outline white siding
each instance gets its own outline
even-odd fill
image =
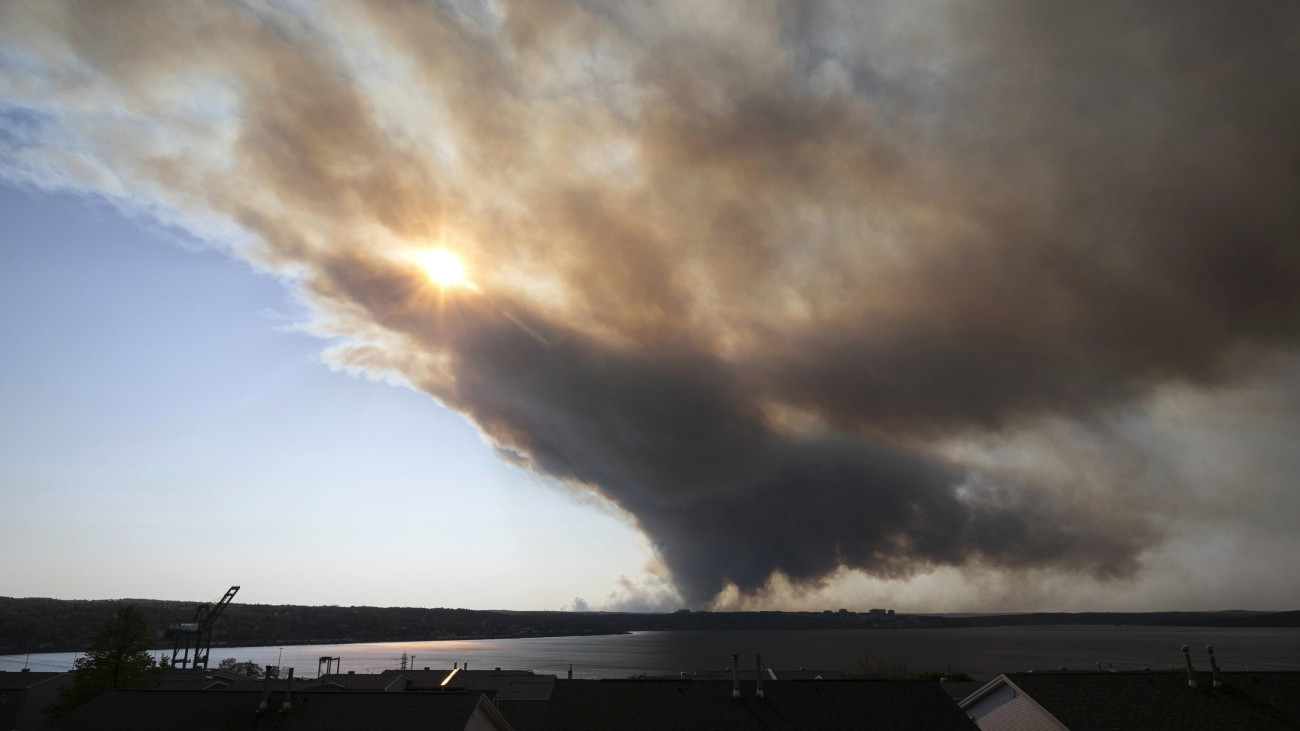
[[[465,731],[504,731],[509,727],[508,723],[502,724],[497,722],[496,718],[485,710],[486,701],[480,701],[480,707],[475,709],[465,727]]]
[[[1026,695],[1009,685],[1005,684],[965,709],[966,713],[973,718],[982,731],[1068,731],[1068,729],[1034,702]]]

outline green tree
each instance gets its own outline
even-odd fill
[[[250,661],[238,661],[234,658],[224,658],[218,665],[219,669],[228,670],[255,679],[261,678],[263,674],[263,670],[257,663]]]
[[[128,604],[119,607],[115,613],[101,625],[92,637],[88,651],[75,662],[73,682],[60,690],[61,700],[44,709],[51,719],[59,717],[93,699],[108,688],[132,688],[151,687],[160,683],[162,670],[155,662],[149,652],[151,638],[146,617],[138,607]]]

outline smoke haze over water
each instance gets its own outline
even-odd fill
[[[1020,576],[1019,596],[1069,602],[1073,585],[1133,586],[1156,570],[1179,579],[1223,573],[1196,534],[1229,543],[1290,547],[1298,465],[1287,446],[1295,435],[1300,293],[1300,8],[1287,3],[934,3],[597,3],[8,3],[0,8],[0,168],[12,181],[93,193],[195,232],[287,280],[314,309],[313,330],[345,341],[325,353],[331,366],[400,378],[468,417],[507,459],[607,498],[627,512],[654,547],[673,592],[690,605],[777,606],[854,574],[887,584],[956,576],[992,587]],[[1260,602],[1295,602],[1295,585],[1270,586],[1262,571],[1194,583]],[[441,290],[424,274],[417,255],[439,246],[463,258],[474,287]],[[628,583],[610,601],[655,602]]]

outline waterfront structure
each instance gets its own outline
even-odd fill
[[[174,641],[170,666],[182,669],[191,667],[206,670],[212,642],[213,626],[241,587],[237,585],[230,587],[217,603],[201,603],[195,609],[193,622],[176,623],[169,626],[163,636]],[[194,654],[191,659],[191,648]]]

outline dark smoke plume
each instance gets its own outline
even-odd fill
[[[379,3],[303,11],[211,4],[66,3],[3,10],[6,44],[36,61],[4,97],[82,134],[81,163],[47,170],[6,149],[10,177],[103,190],[198,226],[229,222],[253,237],[233,244],[241,255],[293,279],[318,313],[318,330],[350,339],[330,355],[340,365],[399,375],[472,419],[508,458],[608,497],[635,517],[687,601],[702,605],[730,586],[752,595],[777,576],[808,586],[844,567],[897,578],[946,566],[1052,570],[1106,579],[1131,577],[1162,540],[1166,508],[1132,484],[1084,484],[954,459],[947,445],[1065,419],[1098,428],[1163,387],[1215,388],[1248,377],[1269,354],[1294,350],[1300,332],[1300,8],[1288,3],[960,3],[920,11],[914,3],[687,4],[553,3]],[[467,259],[476,288],[436,292],[411,256],[439,244]],[[121,124],[87,117],[82,97],[92,91],[117,103]]]

